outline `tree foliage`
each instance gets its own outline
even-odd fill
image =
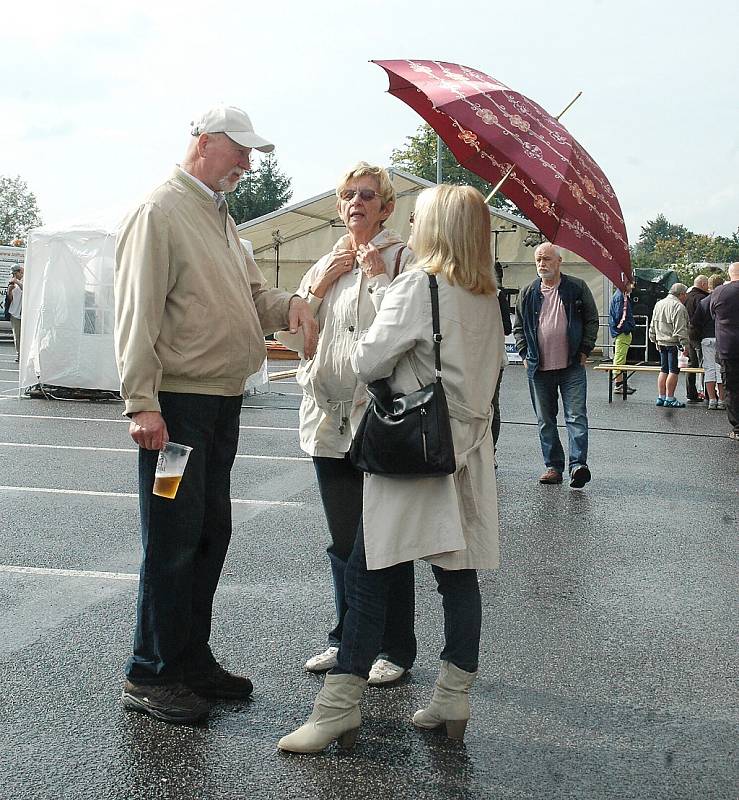
[[[406,146],[392,150],[390,159],[392,166],[432,182],[436,182],[437,172],[437,135],[430,125],[424,123],[417,130],[415,135],[406,137]],[[475,186],[485,197],[494,187],[472,172],[460,166],[448,147],[442,141],[442,179],[446,183]],[[498,192],[491,202],[494,207],[523,216],[514,204],[505,197],[503,192]]]
[[[19,176],[14,177],[0,176],[0,243],[5,245],[13,243],[17,239],[23,239],[30,228],[41,226],[42,222],[35,195],[29,190],[25,181]]]
[[[272,152],[264,156],[255,171],[247,172],[239,183],[235,191],[227,195],[227,201],[230,212],[237,224],[253,219],[277,210],[286,204],[292,196],[291,180],[278,169],[276,158]]]
[[[654,220],[650,220],[642,227],[640,236],[636,244],[632,248],[632,267],[639,268],[675,269],[684,283],[691,285],[697,273],[706,272],[703,263],[726,264],[739,260],[739,228],[729,237],[710,234],[696,234],[682,225],[670,223],[664,215],[660,214]]]

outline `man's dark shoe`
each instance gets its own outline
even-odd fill
[[[572,472],[570,478],[570,487],[578,489],[583,488],[591,479],[591,474],[589,469],[586,465],[582,465],[575,468]]]
[[[138,684],[125,680],[121,700],[124,709],[142,712],[162,721],[174,724],[192,724],[202,721],[208,716],[210,708],[208,703],[182,684],[150,685]]]
[[[698,404],[703,402],[702,398],[697,397],[695,398],[688,398],[687,401],[688,404]]]
[[[626,394],[629,395],[635,393],[636,389],[633,387],[627,384],[626,389]],[[623,386],[619,384],[615,384],[614,390],[618,393],[623,393]]]
[[[562,474],[553,468],[549,468],[540,476],[539,481],[540,484],[561,484],[563,479]]]
[[[212,700],[236,700],[249,698],[253,691],[253,685],[251,679],[232,674],[216,663],[199,673],[186,675],[184,680],[186,684],[193,692],[202,697]]]

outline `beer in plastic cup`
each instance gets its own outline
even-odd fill
[[[192,447],[176,443],[170,441],[160,450],[156,468],[153,494],[168,499],[174,499],[183,475]]]

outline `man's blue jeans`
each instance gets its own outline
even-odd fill
[[[331,646],[340,646],[347,609],[345,582],[346,567],[353,549],[362,518],[364,474],[352,466],[348,454],[343,458],[313,457],[314,465],[332,543],[327,549],[333,578],[337,625],[329,632],[328,641]],[[417,650],[414,628],[415,594],[413,563],[409,569],[398,574],[392,582],[391,596],[380,654],[395,664],[408,669],[414,662]]]
[[[587,393],[587,378],[585,366],[574,364],[564,369],[543,371],[538,370],[529,376],[529,385],[533,406],[537,416],[540,441],[545,465],[562,474],[565,468],[565,458],[563,448],[557,431],[558,396],[561,395],[569,448],[569,468],[570,474],[576,467],[587,464],[588,446],[588,425],[586,405]]]
[[[135,683],[169,683],[181,680],[184,673],[201,671],[214,663],[209,644],[213,600],[231,536],[230,474],[238,445],[241,396],[228,397],[160,392],[159,401],[171,440],[193,448],[175,499],[171,500],[152,495],[158,451],[139,449],[139,497],[143,551],[138,596],[136,629],[133,654],[126,667],[127,678]]]
[[[333,674],[352,674],[366,679],[372,664],[381,647],[389,598],[393,585],[405,578],[412,579],[413,562],[406,562],[383,569],[371,571],[367,569],[363,529],[361,525],[346,570],[346,591],[348,608],[344,621],[342,638]],[[481,601],[476,571],[471,569],[451,571],[434,566],[432,568],[443,601],[445,645],[441,653],[441,658],[468,672],[476,672],[478,665],[481,624]]]

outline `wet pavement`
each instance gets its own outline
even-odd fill
[[[0,674],[4,700],[0,712],[0,799],[233,800],[244,798],[373,798],[583,798],[734,799],[737,785],[736,585],[739,446],[728,438],[725,414],[700,408],[656,409],[651,376],[635,376],[636,395],[608,406],[606,376],[590,374],[590,465],[595,479],[584,491],[537,484],[541,460],[523,369],[512,365],[503,378],[503,427],[498,452],[503,565],[498,573],[480,573],[484,608],[480,677],[472,691],[472,716],[463,745],[413,728],[408,720],[430,695],[441,649],[441,607],[428,565],[417,565],[418,660],[407,679],[392,688],[367,690],[362,703],[363,724],[355,751],[296,757],[276,753],[276,739],[305,720],[322,679],[301,670],[306,658],[321,649],[333,618],[325,526],[312,468],[297,445],[298,386],[288,381],[269,394],[246,398],[232,492],[234,503],[234,534],[217,599],[212,645],[224,665],[253,677],[256,695],[248,705],[218,704],[203,727],[171,727],[119,708],[122,668],[131,644],[139,553],[134,452],[117,404],[11,399],[14,363],[10,346],[0,343],[0,416]]]

